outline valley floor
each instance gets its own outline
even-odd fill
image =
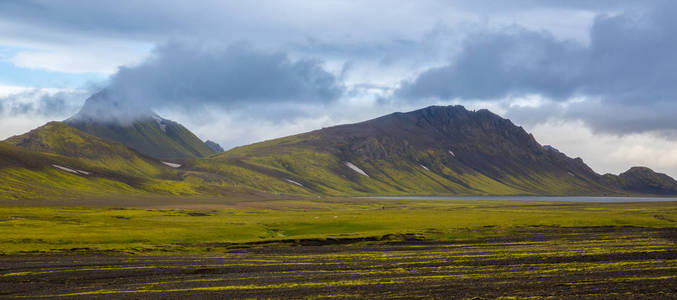
[[[516,236],[455,241],[410,241],[360,245],[291,246],[255,247],[222,254],[165,256],[112,256],[90,255],[8,256],[0,259],[0,297],[17,298],[46,298],[59,297],[87,299],[102,298],[150,298],[179,299],[191,297],[202,299],[237,298],[392,298],[547,297],[554,296],[573,299],[588,298],[677,298],[677,228],[595,227],[574,228],[553,228]]]
[[[597,203],[506,201],[441,201],[307,198],[282,200],[179,200],[144,199],[133,205],[111,207],[111,203],[130,203],[105,200],[83,201],[80,206],[10,205],[0,206],[0,298],[150,298],[181,299],[189,296],[201,298],[437,298],[555,296],[567,298],[677,298],[677,202]]]

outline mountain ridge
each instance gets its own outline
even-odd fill
[[[26,151],[26,157],[42,161],[54,161],[58,163],[40,163],[38,168],[31,167],[30,159],[21,160],[21,164],[0,164],[0,177],[11,179],[13,175],[25,172],[32,174],[28,182],[36,181],[42,176],[67,176],[66,180],[91,185],[85,191],[97,186],[96,177],[106,181],[108,185],[128,186],[115,192],[184,194],[189,195],[214,195],[227,194],[233,191],[295,195],[359,196],[390,195],[535,195],[579,196],[677,195],[677,181],[667,175],[644,168],[634,167],[618,175],[596,173],[579,158],[572,158],[550,146],[539,144],[533,136],[521,127],[487,110],[470,111],[461,106],[433,106],[405,113],[394,113],[358,123],[340,125],[238,147],[211,156],[170,159],[145,154],[113,139],[92,135],[66,122],[51,122],[22,135],[12,137],[3,142],[8,157],[20,157],[20,151]],[[25,189],[10,195],[18,199],[31,190]],[[0,189],[11,191],[13,187],[0,185]]]
[[[615,185],[611,185],[579,158],[569,158],[564,154],[541,145],[521,127],[487,110],[469,111],[461,106],[433,106],[405,113],[394,113],[363,122],[335,126],[296,135],[235,148],[206,160],[237,165],[282,180],[291,180],[314,192],[334,194],[451,194],[467,195],[480,194],[515,195],[542,194],[550,195],[621,194],[628,193]],[[348,162],[370,176],[364,176],[347,166]],[[299,158],[307,158],[315,161],[304,161]]]

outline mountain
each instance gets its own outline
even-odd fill
[[[162,159],[204,157],[217,153],[191,132],[179,123],[162,118],[145,107],[139,107],[127,101],[121,101],[107,91],[103,90],[87,99],[82,109],[74,116],[65,121],[65,123],[82,131],[98,137],[119,142],[143,154]]]
[[[207,146],[215,152],[217,153],[221,153],[224,152],[224,149],[217,143],[210,140],[207,140],[205,143]]]
[[[225,152],[205,157],[174,159],[152,157],[113,139],[95,136],[70,125],[74,119],[80,121],[82,116],[76,116],[68,122],[51,122],[22,135],[12,137],[0,143],[0,197],[4,199],[46,199],[70,197],[108,197],[112,195],[186,195],[194,196],[255,195],[269,197],[278,194],[350,196],[399,195],[677,195],[677,181],[647,168],[635,167],[619,175],[598,175],[579,158],[571,158],[551,146],[542,146],[521,127],[486,110],[469,111],[460,106],[434,106],[406,113],[395,113],[364,122],[337,126],[235,148]],[[132,117],[115,112],[115,104],[105,116],[107,122],[90,120],[89,125],[105,131],[135,132],[147,112]],[[140,135],[141,143],[151,144],[149,135]],[[132,127],[124,127],[119,121],[132,122]],[[195,138],[203,147],[208,146]]]
[[[556,148],[550,145],[544,145],[543,147],[547,150],[559,153],[560,151]]]
[[[154,176],[162,174],[168,167],[159,161],[141,154],[117,142],[102,139],[86,133],[61,122],[50,122],[25,134],[11,137],[4,142],[33,151],[49,153],[75,158],[90,165],[135,175]]]
[[[50,122],[25,134],[12,137],[0,143],[0,199],[54,199],[90,197],[98,198],[125,195],[147,196],[152,195],[221,195],[235,192],[247,194],[248,188],[236,189],[223,178],[215,175],[185,170],[179,161],[172,160],[162,161],[142,154],[118,142],[99,138],[79,130],[62,122]]]
[[[282,192],[301,191],[334,195],[363,195],[440,194],[473,195],[483,194],[506,195],[536,194],[541,195],[563,195],[620,194],[625,193],[588,167],[580,158],[570,158],[552,148],[543,147],[525,130],[487,110],[469,111],[461,106],[434,106],[406,113],[395,113],[364,122],[332,127],[237,148],[197,162],[194,167],[241,180],[261,189],[278,189]]]
[[[665,174],[657,173],[650,169],[645,167],[633,167],[625,172],[618,175],[605,174],[604,177],[608,184],[616,186],[621,189],[635,193],[642,194],[667,195],[677,195],[677,181]]]

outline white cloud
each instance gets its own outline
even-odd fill
[[[153,46],[153,41],[146,41],[112,35],[101,35],[63,31],[37,24],[28,24],[20,22],[11,22],[7,20],[0,20],[0,45],[14,50],[13,55],[3,55],[2,59],[21,67],[68,73],[86,73],[113,74],[119,66],[138,63],[149,53]]]
[[[6,97],[10,95],[28,91],[33,89],[34,88],[22,86],[8,85],[0,85],[0,97]]]
[[[599,133],[595,133],[591,130],[581,121],[552,121],[545,123],[526,127],[541,144],[550,144],[571,157],[580,157],[597,172],[602,174],[608,172],[616,174],[623,172],[633,166],[645,166],[659,172],[663,172],[677,177],[677,141],[667,139],[663,136],[653,133],[630,134],[623,136]]]
[[[90,73],[111,74],[115,72],[119,66],[134,64],[139,62],[143,53],[139,53],[136,49],[131,50],[124,47],[110,48],[105,49],[90,47],[70,48],[58,48],[54,47],[40,50],[28,50],[19,52],[8,60],[19,67],[34,69],[39,69],[51,71],[70,73]]]
[[[25,116],[3,116],[0,119],[0,140],[3,140],[12,136],[21,134],[29,131],[47,123],[51,121],[54,121],[53,118],[44,116],[37,115],[33,115],[29,117]]]
[[[0,85],[0,141],[11,136],[24,133],[50,121],[61,120],[66,118],[75,113],[84,100],[87,91],[83,90],[65,89],[58,89],[54,88],[46,89],[36,89],[32,87]]]

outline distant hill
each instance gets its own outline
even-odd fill
[[[88,98],[82,109],[74,116],[64,122],[69,125],[95,136],[119,142],[147,155],[158,158],[191,158],[208,156],[217,153],[191,132],[179,123],[162,118],[146,108],[130,106],[127,102],[122,102],[109,95],[107,91],[103,91]]]
[[[210,140],[207,140],[205,143],[207,146],[215,152],[217,153],[221,153],[224,152],[224,149],[217,143]]]
[[[657,173],[650,169],[645,167],[632,167],[627,171],[618,175],[605,174],[604,177],[610,185],[616,186],[624,190],[635,193],[642,194],[669,195],[677,195],[677,181],[665,174]]]

